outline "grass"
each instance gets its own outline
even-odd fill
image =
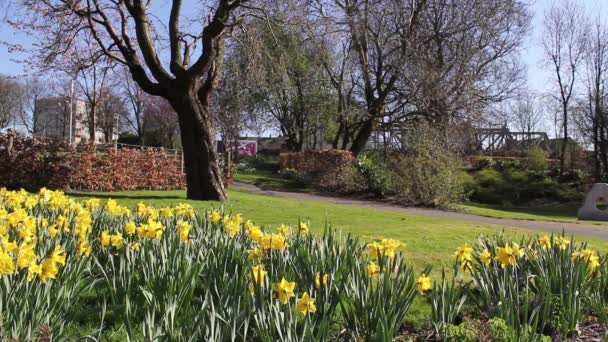
[[[282,178],[274,172],[269,170],[256,170],[252,172],[240,172],[236,174],[235,181],[243,183],[252,184],[263,189],[266,189],[278,191],[290,191],[295,192],[310,191],[309,186],[295,180]]]
[[[285,179],[280,177],[272,171],[268,170],[257,170],[255,171],[246,173],[242,172],[237,173],[235,180],[243,183],[252,184],[264,189],[280,191],[309,191],[310,189],[304,184],[295,180]]]
[[[505,219],[532,220],[571,223],[581,223],[601,225],[608,225],[608,222],[588,221],[582,221],[577,219],[577,212],[582,203],[549,204],[534,206],[511,206],[507,207],[503,206],[474,203],[460,204],[458,207],[472,214],[489,217]]]
[[[428,264],[437,267],[452,262],[454,249],[465,242],[474,243],[479,234],[488,235],[494,234],[503,230],[509,235],[539,234],[528,230],[503,226],[487,225],[475,222],[445,219],[403,214],[379,209],[363,208],[345,205],[323,203],[315,201],[280,198],[235,191],[229,191],[230,199],[224,206],[231,211],[241,213],[258,224],[276,226],[282,223],[297,224],[298,219],[311,220],[311,227],[314,231],[321,232],[326,222],[345,233],[350,233],[367,240],[379,237],[395,238],[407,243],[406,253],[416,268],[421,269]],[[185,200],[185,191],[131,191],[129,192],[97,193],[71,193],[72,197],[83,197],[114,198],[124,205],[134,207],[136,203],[141,202],[159,207],[170,206],[183,202],[189,203],[197,210],[206,210],[213,206],[217,207],[221,205],[217,202],[193,201]],[[578,240],[588,241],[593,247],[603,252],[608,252],[608,241],[590,238],[574,237]]]

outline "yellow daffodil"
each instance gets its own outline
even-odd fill
[[[221,215],[219,211],[214,209],[208,212],[208,216],[210,220],[213,224],[217,224],[221,219]]]
[[[315,299],[310,297],[308,293],[304,291],[304,293],[298,300],[296,306],[296,311],[305,315],[316,312]]]
[[[37,261],[37,257],[34,250],[36,244],[32,243],[23,243],[19,248],[17,260],[17,264],[20,269],[28,268],[31,264]]]
[[[0,250],[5,250],[5,251],[10,253],[14,253],[18,251],[18,246],[16,242],[12,241],[9,240],[8,237],[4,236],[0,238]]]
[[[416,290],[421,294],[427,293],[427,292],[431,291],[432,287],[432,279],[425,274],[423,273],[417,278],[416,285]]]
[[[224,231],[232,238],[236,236],[240,231],[240,227],[238,223],[236,223],[236,221],[231,220],[224,224]]]
[[[172,208],[167,208],[165,207],[160,209],[160,215],[164,218],[169,218],[173,217],[174,213]]]
[[[179,232],[180,240],[183,241],[187,241],[189,238],[189,233],[192,228],[192,225],[187,222],[183,221],[178,221],[177,226]]]
[[[129,236],[135,234],[136,230],[136,225],[133,221],[129,221],[125,226],[124,229],[125,233]]]
[[[56,277],[58,273],[58,269],[55,262],[52,259],[48,258],[44,260],[43,260],[41,264],[41,269],[40,278],[42,282],[46,282],[49,279],[56,279]]]
[[[321,278],[321,276],[320,272],[316,272],[314,276],[315,280],[315,287],[318,289],[324,286],[328,283],[329,276],[328,274],[324,274]]]
[[[296,284],[295,282],[289,282],[283,277],[280,282],[273,284],[273,290],[277,293],[280,303],[287,304],[290,298],[295,296],[294,291]]]
[[[124,245],[124,241],[123,237],[121,233],[117,233],[110,236],[110,245],[113,247],[118,248],[122,248]]]
[[[511,265],[516,265],[517,261],[517,257],[521,256],[523,254],[521,250],[517,244],[513,243],[512,247],[508,242],[504,247],[500,247],[499,246],[497,256],[494,258],[501,263],[501,268],[505,268]]]
[[[0,250],[0,275],[9,275],[14,273],[15,271],[15,264],[13,259],[7,252]]]
[[[550,249],[552,246],[551,239],[549,236],[545,235],[540,238],[539,239],[540,244],[542,249],[545,250]]]
[[[64,250],[59,246],[55,246],[55,247],[49,258],[50,259],[54,262],[63,265],[61,266],[65,266],[66,259],[66,255]]]
[[[261,287],[264,286],[267,273],[264,269],[263,265],[257,265],[252,268],[251,275],[251,279],[252,283],[257,285]]]
[[[263,256],[263,252],[260,248],[256,247],[249,250],[248,251],[248,256],[251,261],[253,264],[257,264],[260,263]]]
[[[104,230],[101,235],[100,237],[100,241],[102,246],[105,247],[109,246],[111,242],[111,235],[109,231],[108,230]]]
[[[130,243],[128,244],[128,248],[134,251],[140,251],[141,247],[141,244],[136,242],[134,243]]]
[[[367,267],[367,272],[370,277],[374,277],[377,276],[380,272],[380,268],[376,263],[372,262],[370,262]]]
[[[471,261],[472,259],[473,251],[475,250],[466,243],[457,248],[457,249],[454,254],[457,258],[458,261]]]
[[[488,249],[484,249],[484,251],[483,252],[479,254],[479,258],[482,263],[487,266],[488,266],[491,264],[492,260],[492,256]]]
[[[254,240],[252,241],[260,242],[262,238],[264,235],[263,231],[258,227],[256,226],[252,226],[248,228],[247,227],[246,233],[249,239]]]
[[[77,248],[77,255],[78,257],[85,256],[89,256],[91,252],[91,247],[88,240],[83,240],[79,242]]]
[[[557,244],[561,250],[566,250],[570,244],[571,242],[570,240],[560,236],[557,241]]]
[[[589,268],[593,271],[595,271],[600,265],[600,261],[599,257],[595,251],[588,249],[582,249],[584,250],[574,252],[572,255],[572,260],[575,261],[576,259],[580,259],[586,261],[588,265]]]
[[[589,257],[588,262],[588,266],[591,270],[595,271],[600,265],[600,261],[599,256],[595,255],[593,255]]]
[[[305,236],[308,235],[309,231],[309,227],[308,224],[304,223],[305,222],[300,222],[299,224],[299,228],[298,232],[301,236]]]
[[[289,226],[285,225],[286,224],[282,224],[276,228],[277,233],[285,236],[289,235],[289,230],[290,232]]]
[[[28,267],[28,272],[27,279],[28,281],[32,281],[36,276],[40,276],[42,273],[42,269],[41,265],[34,263]]]

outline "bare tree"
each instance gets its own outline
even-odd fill
[[[579,130],[582,135],[584,140],[593,146],[594,164],[596,178],[601,179],[608,179],[608,112],[606,111],[607,105],[608,95],[606,87],[608,82],[608,29],[602,22],[599,16],[598,16],[590,32],[590,37],[584,58],[585,66],[585,78],[586,92],[579,102],[575,117]]]
[[[0,75],[0,129],[5,127],[12,121],[16,119],[20,112],[21,108],[21,103],[23,95],[23,86],[16,80],[7,76]]]
[[[130,109],[123,118],[127,124],[136,134],[141,142],[143,143],[144,133],[144,126],[143,122],[144,116],[144,98],[145,94],[143,91],[132,78],[127,69],[122,70],[124,71],[119,72],[118,77],[119,81],[118,86],[122,88],[127,103]]]
[[[24,127],[28,134],[32,135],[44,131],[47,124],[40,115],[41,109],[38,102],[49,95],[51,91],[46,83],[39,78],[35,77],[30,77],[25,80],[24,87],[24,96],[22,102],[22,109],[20,112],[18,119],[19,124]]]
[[[538,104],[538,98],[529,92],[526,92],[521,94],[511,102],[509,106],[510,118],[513,127],[518,131],[530,134],[531,133],[537,131],[542,123],[543,119],[543,113]]]
[[[161,146],[173,149],[175,140],[179,131],[179,126],[177,114],[170,104],[166,99],[157,96],[145,95],[144,98],[144,133],[148,144],[153,145]]]
[[[100,97],[96,113],[97,117],[96,124],[97,122],[97,128],[103,135],[105,144],[113,141],[114,137],[120,133],[121,125],[124,121],[124,118],[128,116],[128,110],[125,98],[114,90],[114,87],[106,87]]]
[[[544,30],[542,38],[542,43],[547,64],[554,74],[554,82],[557,88],[557,95],[551,95],[560,104],[561,110],[562,141],[560,159],[560,175],[565,171],[565,164],[569,134],[569,123],[571,104],[574,95],[575,85],[580,72],[587,46],[588,32],[588,27],[582,10],[574,0],[560,0],[551,5],[545,13],[544,18]]]
[[[357,68],[361,97],[366,106],[365,114],[353,129],[353,137],[349,148],[355,155],[362,152],[373,131],[383,121],[387,104],[395,94],[397,82],[400,79],[403,65],[408,63],[406,57],[409,53],[418,28],[420,16],[428,0],[415,0],[410,2],[394,1],[335,0],[323,1],[318,0],[316,8],[316,12],[319,22],[331,23],[325,28],[326,32],[343,31],[350,42]]]
[[[356,65],[355,72],[350,72],[350,79],[342,79],[344,99],[349,97],[349,83],[355,84],[350,113],[358,113],[359,103],[363,104],[365,114],[361,116],[355,114],[348,129],[343,129],[342,143],[356,154],[363,149],[373,131],[383,128],[390,129],[394,125],[401,125],[410,120],[426,120],[438,125],[452,124],[452,119],[469,119],[487,112],[488,107],[509,97],[521,86],[522,70],[515,56],[529,28],[530,17],[527,3],[519,0],[494,1],[490,0],[436,0],[400,1],[316,0],[316,25],[324,29],[311,29],[313,35],[330,35],[340,37],[335,41],[347,43],[332,69],[334,75],[339,75],[340,64],[353,61]]]
[[[163,24],[159,18],[151,14],[155,1],[129,0],[21,0],[21,4],[27,13],[12,24],[39,37],[40,53],[47,59],[52,59],[74,45],[84,31],[92,36],[96,43],[96,52],[127,67],[133,78],[145,93],[166,98],[178,114],[186,167],[187,195],[188,199],[225,199],[226,195],[214,148],[214,138],[209,107],[212,94],[222,73],[221,70],[226,32],[234,23],[238,10],[248,0],[219,0],[200,3],[200,10],[210,8],[207,14],[196,13],[194,18],[183,14],[183,0],[172,0],[167,22]],[[164,48],[163,43],[168,43],[168,63],[159,53],[159,48]],[[182,25],[188,21],[193,25]]]

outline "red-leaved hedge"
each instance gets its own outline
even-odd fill
[[[111,191],[145,189],[162,190],[183,189],[185,185],[185,177],[181,170],[181,160],[167,155],[164,150],[140,149],[125,149],[97,151],[94,145],[81,146],[74,148],[60,141],[44,140],[33,138],[14,138],[12,153],[8,154],[8,137],[0,134],[0,186],[15,189],[22,188],[33,191],[44,187],[67,190],[98,191]]]
[[[325,150],[312,150],[301,152],[294,152],[281,154],[279,163],[281,169],[294,169],[301,173],[310,176],[317,187],[326,190],[335,190],[339,185],[340,174],[352,166],[355,159],[350,151],[330,149]]]

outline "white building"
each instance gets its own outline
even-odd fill
[[[36,105],[38,114],[34,124],[34,135],[45,137],[59,137],[68,140],[70,139],[73,144],[86,143],[89,141],[89,131],[87,125],[87,105],[85,101],[75,98],[71,99],[67,97],[50,97],[37,100]],[[102,134],[97,133],[96,136],[97,143],[101,142],[103,138]],[[70,115],[72,125],[70,130]],[[70,112],[70,103],[72,107]]]

